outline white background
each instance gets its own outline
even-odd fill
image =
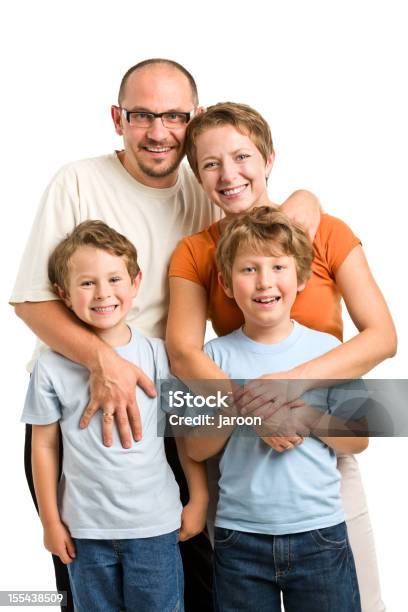
[[[398,356],[376,368],[369,376],[379,378],[406,378],[407,348],[406,299],[407,192],[406,177],[408,131],[406,117],[408,107],[406,61],[408,54],[403,2],[304,0],[230,2],[221,0],[191,3],[180,1],[135,2],[15,0],[0,16],[2,155],[1,204],[4,216],[1,240],[2,287],[3,401],[0,434],[2,507],[0,526],[3,569],[0,575],[0,589],[54,589],[50,557],[42,548],[42,534],[24,480],[22,462],[23,426],[18,423],[27,381],[24,366],[33,345],[33,337],[6,304],[38,201],[50,177],[61,165],[75,159],[105,153],[120,146],[109,117],[110,104],[115,102],[120,79],[128,67],[147,57],[168,57],[182,62],[196,77],[203,105],[228,100],[250,103],[270,121],[278,157],[270,181],[271,195],[279,201],[296,188],[305,186],[319,195],[325,210],[347,221],[362,240],[371,266],[392,310],[401,339]],[[405,612],[406,521],[407,511],[405,438],[374,441],[360,460],[376,536],[384,599],[390,612]],[[353,326],[346,324],[348,337]]]

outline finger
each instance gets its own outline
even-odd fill
[[[97,411],[99,408],[99,403],[91,399],[84,411],[81,418],[80,423],[80,427],[83,428],[87,427],[90,421],[90,420]]]
[[[71,559],[73,560],[76,556],[76,551],[74,543],[71,537],[68,537],[66,544],[67,552]]]
[[[102,430],[103,444],[109,448],[112,444],[112,434],[114,417],[115,409],[111,404],[107,404],[103,409],[102,418]]]
[[[238,405],[241,407],[241,414],[255,413],[253,412],[259,409],[263,406],[269,403],[274,401],[275,397],[269,393],[262,393],[262,389],[258,389],[258,394],[256,395],[252,390],[250,395],[246,394],[244,395]]]
[[[260,416],[264,419],[266,419],[273,416],[282,406],[281,400],[278,397],[273,399],[269,399],[261,406],[252,411],[252,416]]]
[[[306,407],[306,403],[302,400],[299,397],[299,399],[291,401],[286,404],[286,407],[291,408],[289,409],[295,408]]]
[[[136,442],[140,441],[142,438],[142,425],[140,413],[136,400],[134,400],[128,405],[127,412],[130,426],[133,438]]]
[[[116,408],[115,413],[115,417],[119,435],[121,442],[122,447],[127,449],[132,447],[131,433],[129,427],[129,423],[128,416],[127,412],[125,408],[120,406]],[[110,428],[110,433],[112,436],[112,421],[109,421],[108,424]]]
[[[181,528],[179,534],[179,540],[180,542],[185,541],[189,538],[188,532],[182,527]]]
[[[73,560],[68,553],[66,548],[65,546],[57,553],[62,563],[66,564],[66,565],[72,562]]]
[[[141,370],[139,368],[139,372],[137,380],[137,385],[143,389],[150,397],[156,397],[157,393],[155,386],[151,379]]]

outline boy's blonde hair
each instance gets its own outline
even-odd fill
[[[198,136],[209,129],[230,125],[249,137],[253,141],[266,163],[273,152],[273,144],[271,132],[268,124],[260,114],[249,106],[244,104],[229,102],[215,104],[207,108],[205,112],[197,114],[189,123],[186,131],[186,135],[184,147],[189,163],[197,179],[199,179],[199,173],[197,161],[197,154],[196,141]]]
[[[313,259],[313,247],[307,235],[301,227],[292,221],[275,207],[261,206],[233,218],[226,227],[218,244],[216,252],[216,258],[218,269],[222,274],[225,286],[232,290],[232,269],[238,250],[246,247],[258,254],[269,256],[289,255],[294,257],[296,265],[298,284],[304,283],[311,276],[311,266]]]
[[[69,276],[70,272],[69,267],[70,260],[77,249],[83,246],[91,246],[111,253],[120,257],[124,257],[129,275],[133,282],[140,270],[137,260],[137,253],[133,244],[124,236],[100,220],[89,220],[81,223],[59,243],[50,256],[48,264],[48,275],[53,287],[55,285],[68,292]]]

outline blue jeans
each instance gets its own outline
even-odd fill
[[[356,574],[352,552],[349,545],[345,522],[335,526],[317,530],[281,536],[242,532],[215,527],[215,553],[214,586],[215,607],[218,612],[281,612],[281,592],[286,612],[361,612],[360,599]]]
[[[76,558],[68,567],[75,608],[79,612],[117,612],[122,609],[131,612],[184,612],[183,595],[183,572],[178,542],[178,530],[170,533],[154,537],[135,539],[109,540],[74,539],[76,550]]]

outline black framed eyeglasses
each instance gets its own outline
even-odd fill
[[[136,127],[151,127],[156,118],[160,118],[164,127],[169,128],[177,128],[182,127],[188,123],[194,114],[194,110],[187,112],[181,112],[177,111],[169,112],[156,113],[145,111],[130,111],[124,108],[120,108],[121,111],[130,125]]]

